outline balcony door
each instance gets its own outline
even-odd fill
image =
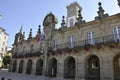
[[[114,41],[116,41],[114,42],[120,41],[120,27],[115,27],[113,30]]]
[[[89,32],[88,35],[88,44],[92,45],[96,44],[94,42],[94,32]]]
[[[74,40],[73,41],[73,36],[69,36],[68,39],[68,48],[73,48],[73,44]]]

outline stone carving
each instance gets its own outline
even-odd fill
[[[96,19],[94,20],[99,20],[103,18],[108,17],[108,14],[104,14],[104,10],[101,5],[103,4],[100,2],[98,3],[99,7],[98,9],[100,10],[96,13],[98,13],[98,16],[94,18]]]

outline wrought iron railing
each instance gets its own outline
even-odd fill
[[[49,44],[48,51],[52,51],[61,50],[69,48],[70,49],[78,47],[83,47],[96,45],[109,44],[115,42],[119,42],[120,40],[120,38],[116,38],[115,39],[116,35],[109,35],[111,36],[106,36],[97,38],[89,39],[91,40],[86,40],[78,41],[70,43],[66,43],[54,46],[50,45]]]
[[[28,50],[16,52],[12,55],[14,56],[12,57],[17,58],[30,57],[35,56],[39,56],[43,54],[43,49],[37,48],[38,49]]]

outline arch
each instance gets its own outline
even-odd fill
[[[113,59],[114,72],[114,80],[120,80],[120,54],[117,54]]]
[[[43,65],[43,60],[42,59],[38,59],[36,63],[36,73],[34,74],[38,75],[42,75]]]
[[[26,74],[31,74],[32,70],[32,60],[30,58],[27,63],[26,72]]]
[[[85,65],[86,63],[86,69],[85,67],[86,71],[86,75],[85,76],[86,80],[100,80],[100,62],[99,58],[95,55],[89,55],[86,59],[85,63],[86,61]]]
[[[49,68],[48,73],[49,71],[48,75],[52,77],[56,77],[57,73],[57,62],[56,58],[51,58],[49,61]]]
[[[22,59],[19,63],[19,68],[18,73],[22,73],[23,72],[23,68],[24,62]]]
[[[16,72],[17,68],[17,63],[16,59],[13,63],[12,72]]]
[[[76,63],[76,62],[74,58],[70,56],[68,57],[64,60],[64,78],[74,79],[75,77],[76,69],[76,65],[75,67]]]

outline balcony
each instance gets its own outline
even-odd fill
[[[17,52],[16,51],[13,55],[13,58],[19,58],[30,57],[41,56],[43,53],[43,49],[39,49],[41,48],[38,49],[28,50]]]
[[[117,38],[116,35],[109,35],[111,36],[106,36],[97,38],[93,38],[91,42],[91,40],[86,40],[78,41],[71,43],[67,44],[69,43],[62,44],[55,46],[53,46],[49,45],[48,49],[48,53],[53,53],[53,54],[57,53],[61,53],[63,51],[71,52],[69,51],[74,50],[76,51],[79,47],[79,49],[82,48],[86,49],[86,50],[90,49],[88,48],[92,46],[107,45],[111,45],[113,43],[118,43],[120,40],[120,38]]]

